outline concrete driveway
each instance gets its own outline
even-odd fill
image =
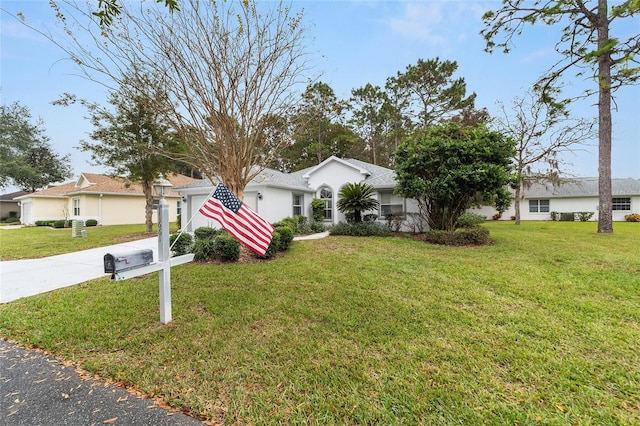
[[[7,303],[20,298],[27,297],[80,283],[105,276],[104,271],[103,258],[106,253],[120,253],[135,250],[152,249],[154,261],[158,261],[158,237],[153,237],[120,244],[43,258],[0,262],[0,303]],[[327,232],[304,236],[294,237],[295,241],[323,238],[330,234]]]
[[[143,249],[152,249],[154,254],[154,261],[158,260],[158,237],[147,238],[125,243],[37,259],[31,259],[0,262],[0,303],[6,303],[20,298],[27,297],[80,283],[105,276],[104,271],[103,258],[106,253],[118,253]]]

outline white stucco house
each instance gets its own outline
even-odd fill
[[[524,197],[521,202],[521,220],[551,220],[552,212],[562,213],[577,212],[590,212],[594,213],[590,220],[594,221],[598,220],[599,193],[598,188],[598,178],[572,178],[557,186],[547,185],[538,183],[524,191]],[[614,221],[625,221],[624,216],[633,213],[640,213],[640,179],[624,178],[626,179],[612,179],[612,204]],[[496,212],[495,208],[485,207],[472,211],[485,215],[489,220]],[[501,220],[509,220],[515,213],[513,203],[509,210],[503,213]]]
[[[380,204],[378,211],[368,212],[378,215],[378,220],[383,221],[388,213],[417,213],[418,207],[414,200],[398,197],[393,194],[395,184],[395,174],[393,170],[354,159],[343,159],[333,156],[315,166],[291,173],[284,173],[271,169],[266,169],[250,182],[244,190],[244,200],[250,208],[272,223],[297,215],[303,215],[311,218],[311,203],[314,198],[324,199],[325,204],[324,221],[328,226],[346,220],[336,207],[337,195],[345,184],[363,182],[371,185]],[[215,187],[207,180],[203,180],[175,189],[181,194],[184,205],[183,216],[183,226],[188,233],[202,226],[217,227],[217,224],[197,212]],[[186,218],[193,218],[188,224]]]

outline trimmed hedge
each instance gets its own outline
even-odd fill
[[[239,259],[241,250],[240,243],[233,237],[226,233],[218,235],[213,239],[213,253],[214,257],[220,260],[227,261],[236,261]]]
[[[35,221],[35,226],[53,226],[53,222],[54,224],[55,220],[37,220],[39,221]]]
[[[274,230],[271,243],[270,244],[263,258],[270,258],[276,253],[279,251],[280,245],[281,236],[278,230]]]
[[[209,227],[199,227],[194,231],[194,235],[197,241],[199,239],[204,239],[208,238],[212,239],[216,236],[226,232],[222,229],[218,229]]]
[[[330,227],[329,231],[331,235],[356,236],[380,236],[385,237],[391,235],[391,230],[386,226],[380,223],[374,222],[348,223],[346,222],[341,222]]]
[[[90,227],[92,227],[97,226],[98,222],[96,219],[89,219],[85,221],[85,226]]]
[[[288,226],[281,225],[275,227],[275,231],[279,232],[280,238],[278,251],[283,251],[287,250],[290,246],[292,242],[294,237],[294,233],[292,229]]]
[[[241,250],[239,242],[225,231],[206,227],[201,227],[196,230],[196,238],[192,250],[194,254],[194,260],[199,261],[208,261],[214,259],[225,261],[237,261],[240,256]]]
[[[491,243],[488,229],[480,227],[473,227],[475,228],[461,229],[452,232],[437,230],[429,231],[425,233],[425,241],[434,244],[453,246],[470,246],[485,245]]]

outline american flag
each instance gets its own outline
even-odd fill
[[[247,248],[253,251],[259,255],[264,256],[271,242],[274,229],[270,223],[247,207],[245,203],[240,200],[223,184],[219,183],[216,189],[200,209],[199,212],[206,217],[217,221],[226,231]]]

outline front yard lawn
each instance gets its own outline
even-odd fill
[[[407,238],[328,237],[324,239],[295,242],[289,252],[270,261],[248,264],[185,264],[172,269],[173,322],[165,326],[159,324],[158,274],[116,283],[105,278],[0,306],[0,336],[44,349],[95,374],[124,383],[209,421],[227,424],[374,424],[631,425],[640,423],[640,225],[616,222],[613,235],[596,235],[596,223],[528,222],[518,227],[511,222],[487,222],[494,244],[480,247],[433,246]]]
[[[141,224],[134,225],[124,225],[85,227],[87,238],[72,238],[72,228],[64,228],[58,229],[50,227],[27,227],[16,229],[0,229],[0,261],[44,257],[121,243],[138,239],[153,237],[157,236],[157,228],[154,224],[154,233],[149,234],[145,233],[145,225]],[[172,223],[172,229],[176,226]]]

